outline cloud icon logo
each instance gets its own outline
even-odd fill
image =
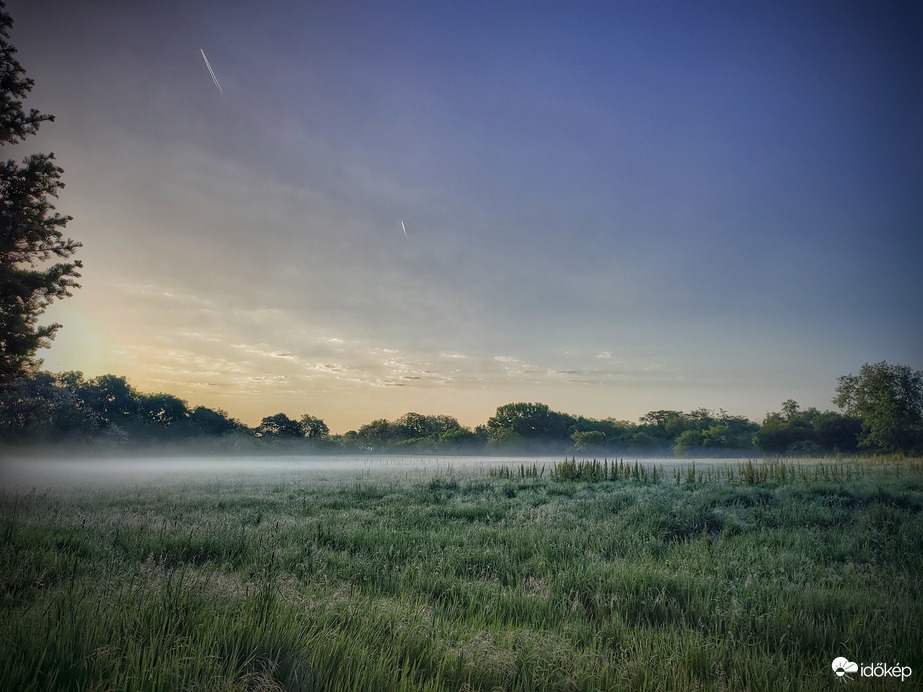
[[[853,673],[858,672],[859,668],[857,663],[848,661],[845,657],[838,657],[832,661],[832,669],[838,677],[842,677],[847,673]]]

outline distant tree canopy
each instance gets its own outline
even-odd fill
[[[264,417],[255,432],[257,436],[263,439],[276,441],[288,439],[296,439],[303,436],[301,428],[298,421],[292,419],[283,413],[278,413],[271,416]]]
[[[136,391],[123,376],[106,375],[86,380],[80,372],[67,372],[58,374],[39,373],[33,377],[17,379],[0,393],[0,439],[12,441],[32,441],[55,442],[77,440],[89,440],[123,442],[175,441],[197,438],[237,435],[250,436],[249,428],[222,411],[199,406],[191,411],[185,401],[167,393],[145,394]]]
[[[802,411],[794,400],[787,400],[781,404],[781,411],[768,414],[753,437],[754,446],[761,451],[774,454],[810,455],[822,452],[832,452],[855,453],[858,449],[861,421],[857,418],[833,412],[821,412],[812,407]]]
[[[327,440],[330,434],[329,428],[322,419],[306,414],[299,419],[299,425],[303,436],[308,439],[316,441]]]
[[[701,408],[687,413],[673,410],[656,410],[642,416],[637,430],[629,439],[630,445],[636,448],[645,447],[652,450],[660,450],[680,456],[706,456],[727,455],[752,449],[752,435],[759,427],[744,417],[729,415],[724,409],[717,412]]]
[[[547,405],[536,403],[515,403],[498,407],[496,415],[487,421],[488,438],[492,446],[504,449],[526,451],[551,451],[572,449],[585,453],[618,453],[698,455],[726,454],[752,448],[752,436],[758,426],[745,418],[729,415],[722,410],[715,414],[705,409],[698,409],[689,413],[667,410],[652,411],[642,416],[638,425],[612,419],[594,419],[552,411]]]
[[[795,400],[782,401],[779,411],[767,414],[761,424],[720,410],[696,409],[692,411],[660,410],[648,412],[635,423],[608,418],[596,419],[559,412],[540,402],[519,402],[500,405],[486,423],[473,429],[461,425],[455,417],[409,412],[394,420],[377,419],[341,435],[332,435],[323,419],[307,414],[295,419],[282,412],[265,417],[252,429],[220,409],[190,408],[186,401],[167,393],[140,393],[123,377],[108,374],[86,380],[80,372],[44,373],[18,378],[0,391],[0,440],[10,442],[108,441],[112,443],[217,440],[224,444],[270,445],[280,451],[311,449],[320,451],[416,453],[570,453],[613,457],[618,455],[735,456],[753,451],[775,455],[804,456],[861,451],[912,452],[923,449],[923,373],[881,363],[862,367],[859,374],[840,377],[835,401],[846,413],[800,408]]]
[[[293,442],[299,440],[306,440],[316,444],[325,441],[329,438],[329,429],[323,420],[307,414],[303,415],[299,420],[292,419],[282,412],[263,418],[259,426],[251,432],[257,437],[268,442]]]
[[[55,165],[53,154],[32,154],[19,163],[11,159],[0,163],[0,387],[4,387],[14,379],[35,374],[43,361],[36,357],[37,350],[48,346],[60,324],[38,325],[38,318],[54,300],[68,296],[78,284],[80,260],[68,261],[81,244],[63,236],[62,230],[71,218],[55,213],[51,200],[64,185],[61,181],[62,169]],[[33,87],[33,80],[24,77],[25,71],[16,58],[16,50],[9,42],[9,30],[14,22],[0,1],[0,146],[13,145],[36,133],[43,122],[54,119],[34,109],[24,111],[22,101]],[[59,260],[48,266],[48,260]]]
[[[923,371],[915,371],[907,366],[880,363],[866,364],[861,367],[858,375],[847,375],[839,378],[833,403],[861,421],[860,447],[889,452],[923,449]]]
[[[607,441],[606,435],[602,431],[596,430],[583,431],[575,430],[571,436],[576,451],[587,452],[602,451]]]
[[[193,428],[200,430],[203,435],[213,437],[220,437],[240,432],[243,426],[240,422],[230,418],[226,411],[221,409],[215,410],[202,406],[198,406],[191,413],[189,418]]]
[[[577,422],[573,416],[553,411],[546,404],[521,402],[508,404],[498,407],[494,416],[487,421],[487,435],[491,443],[497,446],[522,446],[527,449],[536,449],[542,447],[551,449],[564,447],[568,445],[572,428]]]
[[[424,452],[440,449],[452,449],[471,446],[478,438],[477,434],[468,428],[462,427],[454,417],[443,415],[426,415],[413,412],[409,412],[394,421],[378,419],[360,427],[350,441],[354,445],[369,450],[384,450],[388,449],[413,450]]]

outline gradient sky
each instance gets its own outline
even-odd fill
[[[923,5],[917,2],[389,2],[8,0],[13,42],[35,87],[26,104],[57,116],[38,136],[3,153],[19,159],[30,151],[53,151],[66,173],[58,210],[74,217],[67,234],[83,242],[83,288],[48,312],[64,325],[45,359],[47,369],[124,374],[141,391],[162,391],[227,411],[251,424],[279,411],[320,416],[336,433],[409,411],[453,414],[466,425],[482,423],[507,401],[541,401],[570,413],[635,420],[650,409],[720,408],[758,420],[787,398],[828,410],[838,377],[881,359],[923,369]],[[205,50],[224,92],[216,89],[199,50]]]

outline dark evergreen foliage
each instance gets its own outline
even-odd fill
[[[15,378],[35,374],[42,362],[35,354],[39,348],[47,347],[60,324],[38,325],[38,319],[53,300],[70,296],[79,276],[80,260],[69,260],[81,244],[63,236],[62,229],[72,218],[55,213],[51,201],[64,186],[61,181],[62,169],[55,164],[53,154],[32,154],[19,163],[11,159],[0,163],[0,387],[8,385]],[[35,134],[42,122],[54,120],[52,116],[43,114],[34,109],[24,111],[22,101],[34,85],[15,56],[16,50],[9,42],[9,30],[13,22],[0,1],[0,146],[15,145],[28,136]]]

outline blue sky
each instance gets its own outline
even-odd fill
[[[141,390],[174,392],[192,403],[223,407],[251,424],[276,411],[321,416],[337,432],[409,411],[455,414],[464,424],[482,423],[503,403],[528,399],[581,415],[635,419],[651,409],[723,408],[758,420],[785,399],[829,409],[837,377],[882,359],[923,369],[921,226],[923,215],[923,10],[916,2],[742,3],[253,2],[75,3],[11,0],[12,40],[35,86],[28,104],[57,117],[20,150],[54,151],[66,174],[59,210],[76,217],[67,229],[84,244],[84,288],[49,314],[64,325],[46,359],[47,368],[126,374]],[[209,76],[200,52],[206,52],[223,90]]]

